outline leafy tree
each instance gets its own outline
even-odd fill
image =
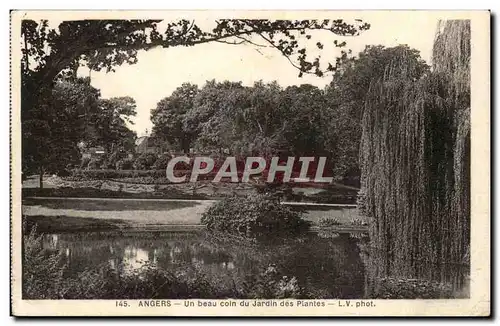
[[[192,143],[196,137],[197,128],[188,127],[184,122],[189,111],[193,109],[194,103],[194,99],[198,91],[198,86],[187,83],[185,83],[173,92],[172,95],[161,100],[157,105],[156,109],[152,110],[151,115],[151,120],[153,123],[153,133],[155,137],[169,141],[171,143],[176,144],[186,153],[188,153]]]
[[[283,125],[280,129],[282,130],[285,140],[289,147],[289,152],[298,155],[307,155],[316,156],[325,154],[324,140],[325,136],[323,131],[332,121],[324,119],[324,112],[327,108],[324,92],[314,85],[304,84],[299,86],[291,86],[286,88],[281,94],[280,107],[280,115]]]
[[[135,137],[135,133],[128,128],[125,123],[129,117],[135,115],[135,101],[130,97],[107,99],[100,99],[100,92],[91,86],[88,78],[67,78],[57,82],[46,104],[37,109],[25,110],[23,116],[23,173],[40,173],[40,186],[43,187],[43,173],[62,173],[66,168],[68,164],[77,164],[80,156],[79,143],[83,142],[83,149],[92,146],[104,145],[108,153],[133,149]],[[105,162],[105,161],[93,162],[94,167]]]
[[[252,87],[244,87],[239,83],[224,82],[220,83],[211,82],[204,86],[197,97],[193,114],[197,117],[205,115],[205,119],[200,119],[202,133],[198,140],[201,145],[214,148],[229,149],[234,153],[248,154],[270,152],[280,147],[281,135],[279,137],[280,117],[278,112],[281,88],[276,82],[268,84],[258,82]]]
[[[40,187],[43,187],[43,172],[56,173],[63,171],[69,163],[78,163],[80,154],[77,145],[85,136],[91,115],[98,110],[98,103],[99,91],[91,86],[86,79],[59,80],[50,95],[46,99],[46,103],[35,110],[27,110],[23,112],[22,131],[23,173],[40,173]]]
[[[365,214],[371,217],[375,227],[370,228],[371,252],[367,266],[377,266],[367,269],[371,289],[382,288],[381,279],[422,279],[450,284],[455,294],[463,291],[465,296],[469,296],[470,254],[470,228],[471,222],[470,207],[470,88],[471,28],[469,20],[451,20],[440,23],[433,46],[433,71],[415,81],[421,68],[410,54],[393,64],[368,94],[363,118],[361,147],[362,187],[364,191]],[[393,288],[405,290],[401,284],[394,284]],[[414,289],[419,284],[411,284]]]
[[[372,84],[382,78],[391,64],[404,60],[410,60],[416,68],[411,73],[411,78],[416,80],[429,71],[429,66],[421,58],[419,52],[404,45],[389,48],[379,45],[377,46],[368,46],[356,57],[344,57],[338,61],[337,69],[330,84],[326,89],[326,96],[327,104],[330,110],[326,112],[325,121],[331,121],[325,125],[324,134],[326,150],[334,154],[336,175],[340,177],[349,174],[359,176],[359,147],[361,136],[361,125],[366,96]]]
[[[246,152],[252,153],[253,152],[271,152],[280,146],[280,133],[283,131],[282,126],[283,117],[281,117],[277,111],[280,105],[281,100],[280,95],[282,89],[277,82],[266,84],[260,82],[256,82],[253,87],[247,89],[247,99],[242,108],[236,112],[235,119],[236,134],[241,133],[243,142],[247,144]],[[240,146],[244,151],[244,147]]]
[[[312,85],[293,86],[284,90],[275,82],[269,83],[257,82],[251,87],[243,87],[241,83],[227,82],[217,82],[213,80],[206,83],[193,98],[187,84],[181,87],[169,97],[161,101],[152,115],[155,134],[170,136],[170,139],[190,136],[190,143],[195,140],[195,147],[201,150],[217,150],[228,149],[235,154],[257,154],[262,155],[283,152],[302,154],[321,153],[323,148],[322,125],[329,122],[323,120],[323,112],[326,108],[323,91]],[[177,103],[182,103],[182,109],[175,109]],[[197,88],[193,85],[189,85],[193,89]],[[184,100],[179,100],[179,95]]]
[[[204,146],[230,149],[233,153],[258,154],[264,155],[279,152],[285,152],[299,154],[318,152],[322,147],[321,129],[323,124],[321,111],[326,109],[323,93],[320,89],[311,85],[305,85],[289,87],[284,90],[275,82],[267,84],[260,82],[255,83],[253,87],[244,87],[239,83],[217,83],[213,81],[206,84],[200,91],[195,100],[195,105],[191,113],[201,123],[202,131],[198,140]]]
[[[225,82],[217,85],[219,101],[211,101],[210,105],[214,106],[214,111],[211,117],[203,123],[202,143],[225,149],[229,149],[236,154],[262,153],[278,148],[279,144],[274,137],[276,135],[275,131],[279,124],[279,118],[275,111],[279,106],[279,95],[282,88],[276,83],[265,84],[259,81],[252,87],[243,87],[238,84]]]
[[[187,129],[198,133],[197,146],[203,149],[220,149],[225,147],[231,140],[231,132],[228,128],[228,117],[232,115],[234,110],[240,108],[245,97],[245,89],[240,82],[231,82],[227,81],[219,82],[212,80],[206,83],[198,92],[194,100],[194,106],[185,116],[184,123]]]
[[[107,153],[112,153],[120,151],[130,151],[134,148],[136,133],[128,128],[126,123],[133,124],[131,117],[136,115],[136,104],[134,99],[130,97],[117,97],[109,99],[100,99],[99,104],[99,110],[93,117],[93,121],[94,132],[89,141],[94,145],[104,145]]]

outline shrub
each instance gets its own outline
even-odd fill
[[[319,225],[326,227],[333,226],[341,225],[342,223],[335,218],[329,217],[322,217],[319,221]]]
[[[168,184],[170,183],[168,179],[164,176],[165,177],[149,176],[142,176],[140,177],[129,177],[121,178],[120,177],[119,182],[131,184],[136,184],[153,185]],[[164,173],[165,175],[165,171],[163,171]]]
[[[369,236],[367,232],[349,232],[349,237],[353,239],[362,240],[369,238]]]
[[[182,170],[182,171],[186,170],[191,171],[192,169],[194,160],[190,160],[190,163],[187,163],[183,161],[181,161],[175,164],[174,169],[174,171],[177,171]]]
[[[355,217],[350,219],[350,224],[356,226],[367,226],[368,224],[368,222],[363,219],[358,217]]]
[[[107,157],[104,161],[102,165],[102,168],[107,169],[113,169],[117,168],[117,162],[125,158],[126,153],[122,151],[115,151]]]
[[[318,236],[318,237],[326,239],[334,239],[339,237],[340,235],[340,233],[332,231],[331,229],[320,229],[317,234]]]
[[[174,272],[162,269],[151,263],[147,263],[131,273],[121,274],[108,266],[90,269],[81,273],[76,277],[66,279],[64,297],[66,299],[141,299],[192,298],[217,298],[240,297],[241,295],[234,289],[212,281],[202,273],[197,272],[191,273],[182,273],[174,274]]]
[[[307,298],[307,297],[303,289],[299,286],[296,276],[291,277],[283,275],[275,265],[269,265],[267,268],[259,273],[251,279],[247,280],[246,285],[247,285],[244,291],[247,297],[259,299],[273,299],[296,298]]]
[[[165,154],[161,156],[160,156],[153,165],[152,168],[153,169],[158,170],[163,169],[164,171],[167,167],[168,163],[171,159],[170,155],[166,154]]]
[[[93,157],[95,158],[91,158],[87,166],[87,169],[91,169],[92,170],[97,169],[101,169],[104,162],[104,158],[102,157]]]
[[[147,170],[151,168],[156,161],[157,160],[157,156],[155,154],[151,153],[144,153],[139,156],[136,159],[133,164],[135,169],[140,170]]]
[[[115,167],[118,170],[128,170],[133,169],[133,165],[134,161],[132,159],[126,158],[122,158],[116,162]]]
[[[97,180],[114,179],[137,178],[153,178],[157,179],[162,178],[166,178],[166,174],[165,170],[122,170],[105,169],[101,170],[73,170],[70,178],[69,179],[73,181],[82,181]]]
[[[64,267],[61,263],[61,254],[58,252],[51,252],[43,248],[42,240],[42,235],[36,235],[36,227],[32,227],[28,235],[23,236],[24,245],[23,250],[23,272],[22,293],[23,299],[52,299],[58,297],[58,287],[62,283]]]
[[[207,226],[208,229],[232,232],[271,232],[296,230],[309,225],[302,218],[300,214],[283,205],[276,199],[269,195],[264,195],[260,194],[244,197],[239,197],[235,196],[226,198],[212,205],[202,216],[201,223]]]

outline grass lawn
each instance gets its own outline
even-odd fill
[[[105,230],[128,227],[141,228],[146,228],[166,226],[199,225],[202,214],[211,205],[211,201],[180,201],[130,200],[116,199],[112,200],[48,198],[42,199],[38,198],[24,198],[23,203],[23,215],[27,218],[29,223],[37,223],[44,232],[58,231]],[[358,215],[357,209],[348,207],[334,207],[294,205],[290,208],[301,212],[305,220],[312,222],[312,226],[323,227],[320,222],[325,219],[333,220],[340,226],[360,226],[353,221],[365,220]]]
[[[86,218],[63,216],[44,216],[36,215],[28,216],[24,215],[23,218],[29,231],[36,223],[38,233],[39,232],[48,233],[54,232],[75,231],[106,231],[128,226],[130,225],[127,221],[119,220],[109,220],[96,218],[92,218],[84,217]]]
[[[211,201],[193,201],[187,202],[171,201],[110,200],[84,199],[32,199],[24,199],[22,207],[23,215],[30,216],[44,216],[56,218],[61,216],[75,218],[77,219],[76,225],[83,219],[108,221],[112,223],[120,223],[126,220],[127,226],[140,227],[150,227],[153,225],[193,225],[200,224],[201,214],[211,205]],[[70,223],[67,227],[72,228],[74,224]]]
[[[85,211],[120,211],[141,210],[164,211],[192,207],[193,207],[199,204],[196,202],[173,202],[149,201],[117,200],[112,200],[108,201],[104,200],[94,200],[90,199],[82,200],[60,199],[44,199],[28,198],[23,201],[23,205],[32,206],[40,205],[41,206],[52,209],[67,209]]]

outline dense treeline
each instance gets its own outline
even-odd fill
[[[153,140],[160,144],[186,152],[192,148],[197,152],[219,151],[236,155],[264,155],[327,156],[337,179],[348,177],[352,180],[359,180],[359,147],[361,136],[361,123],[365,100],[372,80],[382,78],[386,72],[386,67],[391,63],[405,58],[415,67],[410,78],[418,79],[430,69],[421,58],[418,51],[402,45],[397,47],[369,46],[357,56],[343,56],[337,60],[336,69],[330,83],[323,89],[307,84],[283,88],[276,82],[267,83],[257,82],[250,87],[238,82],[225,82],[209,81],[201,87],[187,83],[180,86],[170,95],[161,100],[150,114],[153,125]],[[127,152],[133,152],[135,135],[126,125],[136,113],[135,100],[129,97],[102,99],[98,90],[91,86],[89,79],[62,76],[55,82],[51,95],[46,95],[44,107],[24,107],[23,112],[23,166],[25,174],[42,172],[59,173],[65,170],[69,165],[94,168],[140,168],[151,168],[154,162],[146,156],[132,160],[127,158]],[[83,143],[87,146],[104,146],[107,154],[105,158],[92,162],[79,162],[78,146]]]
[[[172,95],[159,102],[157,108],[152,112],[153,130],[156,137],[163,137],[186,151],[193,147],[202,150],[226,149],[236,154],[266,153],[284,151],[300,154],[311,154],[324,148],[321,137],[321,131],[327,123],[322,118],[327,111],[323,91],[312,85],[293,86],[283,89],[275,82],[266,84],[259,81],[249,88],[240,83],[228,82],[217,82],[213,80],[208,82],[200,89],[195,85],[184,84],[174,91]]]
[[[371,276],[378,279],[389,277],[420,278],[452,283],[456,288],[461,288],[469,270],[470,212],[470,21],[448,21],[442,24],[435,39],[431,72],[419,79],[413,78],[417,68],[406,56],[394,62],[386,70],[384,77],[372,83],[367,100],[363,120],[363,136],[361,144],[361,160],[363,200],[365,213],[374,218],[370,229],[372,265]]]
[[[430,70],[417,51],[405,46],[386,48],[382,46],[368,46],[356,57],[344,57],[336,63],[339,68],[335,73],[330,84],[324,90],[308,84],[283,88],[276,82],[268,83],[258,82],[251,86],[245,86],[241,83],[228,81],[220,82],[213,80],[201,86],[186,83],[177,88],[171,95],[161,100],[151,114],[153,125],[153,137],[186,152],[192,148],[199,152],[224,151],[237,155],[274,155],[279,154],[301,156],[328,156],[336,177],[359,176],[359,145],[361,137],[361,123],[365,99],[372,80],[382,78],[387,65],[404,57],[411,61],[415,69],[412,73],[412,78],[418,78]]]

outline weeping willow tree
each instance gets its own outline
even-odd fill
[[[382,79],[372,83],[366,102],[362,125],[363,130],[360,152],[360,161],[362,172],[363,212],[372,217],[369,273],[372,281],[389,277],[406,278],[415,278],[452,284],[456,288],[462,288],[469,266],[470,217],[470,22],[466,20],[440,22],[433,49],[432,72],[417,80],[410,76],[415,68],[410,60],[402,59],[389,65]]]

